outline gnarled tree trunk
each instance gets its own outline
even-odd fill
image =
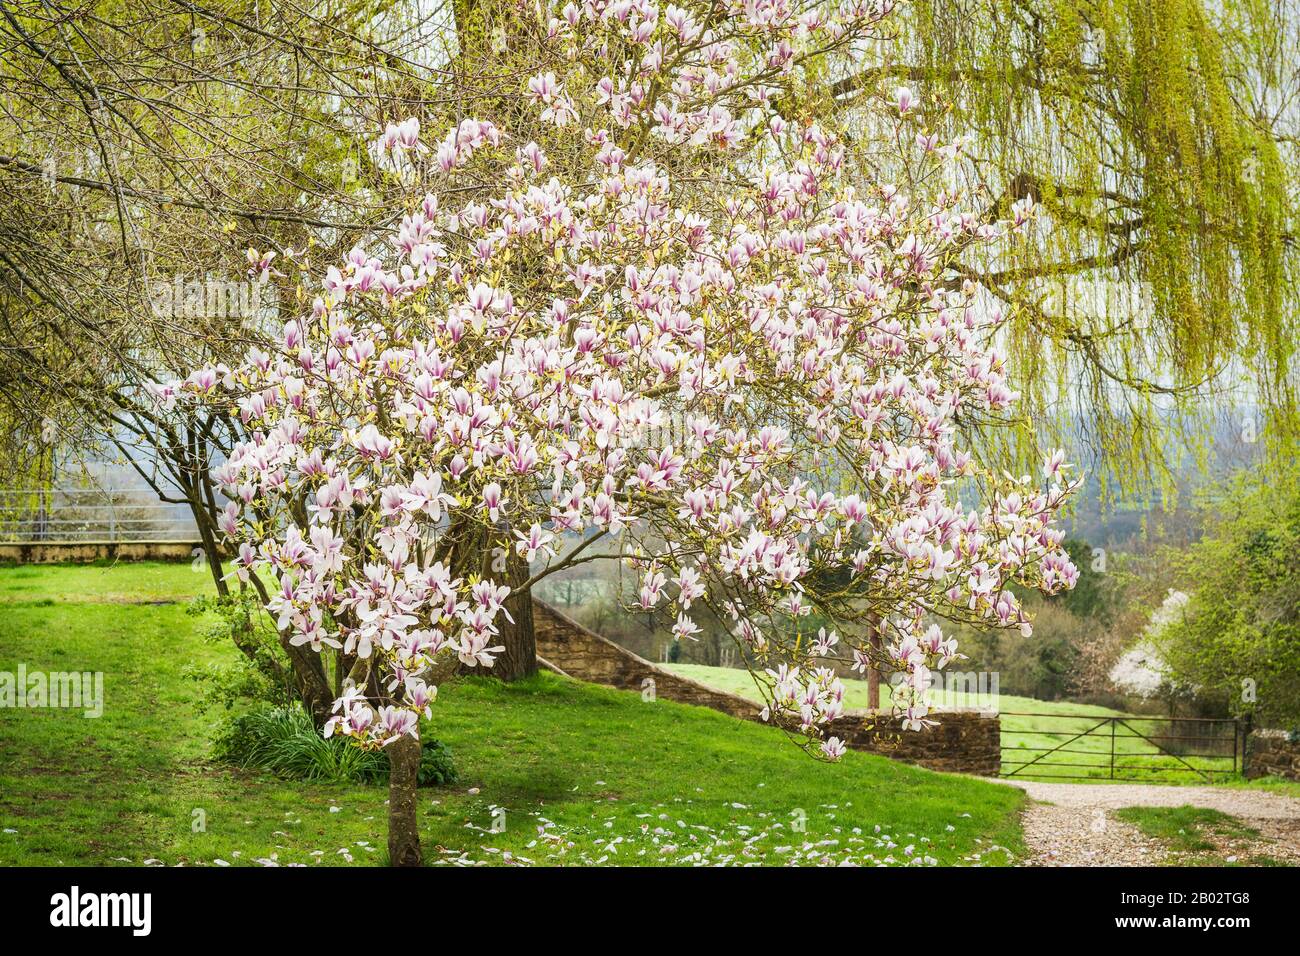
[[[503,681],[515,681],[537,673],[537,655],[531,593],[513,590],[504,603],[504,609],[499,618],[499,643],[506,648],[497,658],[490,672]],[[526,583],[529,577],[529,567],[526,561],[512,553],[507,559],[506,583],[514,589]]]
[[[485,578],[510,587],[511,591],[496,619],[497,633],[494,643],[506,649],[499,653],[490,669],[475,667],[464,668],[464,673],[489,674],[507,682],[518,680],[537,672],[536,649],[531,594],[523,589],[530,576],[529,563],[516,553],[514,537],[509,526],[504,523],[493,529],[452,529],[447,538],[452,542],[449,553],[453,577],[463,577],[476,573]]]

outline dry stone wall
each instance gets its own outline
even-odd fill
[[[1251,734],[1248,740],[1247,749],[1246,777],[1278,776],[1293,780],[1300,780],[1300,741],[1292,740],[1285,732],[1274,730],[1261,730]]]
[[[534,618],[538,656],[543,666],[573,678],[641,692],[653,685],[655,697],[712,708],[742,719],[759,720],[760,707],[751,701],[670,672],[591,631],[541,601],[534,601]],[[851,713],[837,719],[829,730],[853,749],[876,753],[932,769],[994,776],[1000,767],[1000,722],[996,715],[969,711],[953,711],[936,715],[938,725],[919,732],[902,732],[893,717]]]

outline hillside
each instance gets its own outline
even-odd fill
[[[816,762],[772,729],[705,710],[543,674],[515,685],[478,677],[444,685],[428,731],[451,746],[461,776],[457,785],[421,791],[422,838],[433,863],[640,864],[1005,863],[1020,846],[1018,813],[1024,798],[1018,790],[974,779],[942,775],[856,752],[834,766]],[[186,612],[185,597],[203,591],[206,579],[183,566],[126,565],[116,567],[0,568],[0,669],[104,671],[105,714],[88,720],[79,711],[0,709],[0,864],[229,863],[371,864],[384,858],[385,788],[297,782],[219,767],[210,760],[210,741],[221,712],[200,713],[198,684],[185,673],[233,660],[233,647],[204,641],[204,619]]]

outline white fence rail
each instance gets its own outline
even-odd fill
[[[147,489],[0,489],[0,543],[59,543],[197,541],[198,531],[187,506],[160,501],[154,493]]]

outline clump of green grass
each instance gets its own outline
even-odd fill
[[[380,784],[388,782],[389,758],[382,751],[362,750],[343,737],[322,738],[303,708],[293,706],[282,708],[266,708],[253,711],[231,720],[215,742],[214,755],[217,759],[247,769],[265,769],[287,779],[348,783]],[[455,783],[456,774],[449,749],[438,740],[424,740],[418,782],[422,786]]]
[[[1300,798],[1300,781],[1288,779],[1276,776],[1268,776],[1249,779],[1243,779],[1239,778],[1222,782],[1216,781],[1215,785],[1237,789],[1256,790],[1278,793],[1289,796]]]
[[[1246,858],[1229,850],[1226,859],[1224,846],[1236,841],[1255,841],[1260,839],[1260,832],[1228,814],[1216,810],[1185,805],[1180,807],[1134,807],[1115,811],[1116,818],[1134,825],[1146,835],[1163,843],[1175,856],[1172,862],[1176,865],[1230,865],[1229,861],[1251,865],[1279,865],[1278,861],[1265,855],[1253,854]]]
[[[1216,810],[1185,805],[1181,807],[1135,807],[1120,809],[1115,814],[1118,819],[1135,825],[1146,835],[1166,843],[1174,852],[1202,852],[1216,849],[1216,845],[1207,835],[1218,835],[1224,837],[1257,837],[1259,832],[1230,815]]]

